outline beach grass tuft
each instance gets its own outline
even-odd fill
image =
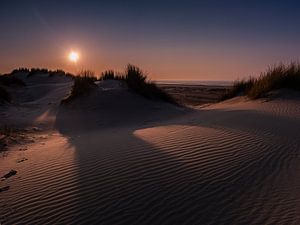
[[[269,67],[266,72],[261,73],[258,78],[250,77],[248,80],[236,81],[231,89],[226,92],[222,98],[222,100],[228,99],[240,95],[245,95],[252,99],[256,99],[264,97],[271,91],[280,89],[284,88],[296,90],[300,90],[300,63],[293,62],[289,64],[283,64],[283,63],[273,66]]]
[[[95,76],[94,72],[93,72],[89,70],[82,70],[78,75],[74,77],[74,83],[71,90],[70,94],[67,98],[62,101],[62,103],[66,103],[76,98],[87,94],[94,89],[96,85],[95,82],[97,79]]]

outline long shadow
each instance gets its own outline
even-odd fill
[[[121,126],[99,128],[90,124],[84,127],[80,127],[80,132],[76,132],[76,121],[72,124],[65,122],[64,110],[58,113],[56,127],[69,141],[76,151],[78,186],[78,195],[76,207],[72,215],[68,215],[68,223],[85,224],[239,224],[264,223],[273,216],[275,221],[280,221],[287,213],[291,214],[290,207],[294,207],[293,202],[282,207],[276,204],[277,198],[290,198],[287,194],[280,194],[267,189],[276,184],[276,177],[269,179],[268,175],[273,173],[273,161],[277,160],[279,153],[261,157],[244,158],[245,162],[231,165],[224,171],[216,170],[210,177],[203,171],[206,167],[199,164],[190,165],[178,157],[169,154],[163,149],[146,142],[134,135],[136,130],[154,126],[182,125],[186,126],[213,127],[230,130],[251,131],[258,126],[252,125],[258,117],[263,119],[259,127],[271,133],[273,128],[279,128],[279,124],[274,121],[274,117],[266,114],[261,114],[254,111],[237,111],[207,110],[201,112],[203,116],[199,117],[199,112],[191,112],[188,116],[182,115],[164,122],[158,122],[153,125]],[[296,129],[300,122],[291,119],[282,117],[280,121],[288,124],[281,129]],[[230,118],[235,118],[236,123],[228,122]],[[223,163],[230,165],[226,160],[234,160],[226,158]],[[291,137],[299,137],[297,133]],[[264,170],[261,175],[259,169]],[[230,148],[239,148],[238,145]],[[269,206],[273,204],[273,208]]]

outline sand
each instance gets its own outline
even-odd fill
[[[72,82],[64,79],[54,82],[42,83],[51,90],[34,95],[37,89],[26,88],[34,97],[29,100],[1,108],[2,120],[9,124],[21,124],[29,131],[24,133],[35,140],[31,143],[19,143],[12,145],[0,160],[0,177],[13,170],[17,171],[16,175],[1,180],[0,185],[4,191],[0,192],[0,223],[5,224],[299,224],[300,153],[300,98],[298,93],[293,93],[286,98],[276,98],[269,101],[262,100],[252,101],[240,97],[220,103],[190,108],[181,108],[144,99],[115,84],[100,84],[98,91],[64,108],[59,105],[60,98],[67,94]],[[32,81],[31,86],[42,87],[41,81]],[[78,109],[79,102],[83,107]]]
[[[185,105],[194,106],[210,103],[215,103],[219,101],[226,92],[231,86],[228,84],[225,86],[213,84],[209,85],[197,84],[190,83],[186,84],[174,83],[159,83],[159,87],[161,88],[168,93],[173,96],[176,101]]]

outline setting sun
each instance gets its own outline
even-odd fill
[[[69,60],[75,63],[77,62],[79,58],[79,54],[77,52],[71,51],[69,54],[68,59],[69,57]]]

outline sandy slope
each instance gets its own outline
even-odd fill
[[[248,101],[242,98],[235,99],[222,103],[200,108],[187,112],[163,104],[151,103],[129,93],[120,87],[110,91],[104,88],[101,92],[104,97],[98,93],[88,99],[92,102],[96,101],[102,108],[120,110],[111,112],[95,109],[88,104],[80,110],[72,108],[60,110],[54,107],[53,120],[40,121],[47,129],[30,134],[36,139],[35,143],[26,144],[27,151],[19,151],[20,146],[13,146],[7,156],[0,158],[0,176],[12,169],[19,171],[16,175],[0,182],[0,186],[10,186],[8,190],[0,192],[0,222],[7,224],[21,223],[28,224],[200,224],[299,224],[300,162],[299,152],[300,144],[300,98],[279,99],[267,102],[257,101]],[[73,124],[65,120],[71,109],[76,116],[73,120]],[[130,113],[134,116],[125,123],[114,122],[121,116],[124,121]],[[120,99],[120,103],[104,104],[107,98]],[[151,116],[144,118],[141,114],[151,114],[156,120],[148,120]],[[101,122],[97,123],[88,122],[99,119],[96,112],[100,113]],[[51,93],[45,95],[45,99],[50,99]],[[29,160],[18,163],[23,157]],[[81,125],[88,121],[86,126]]]

